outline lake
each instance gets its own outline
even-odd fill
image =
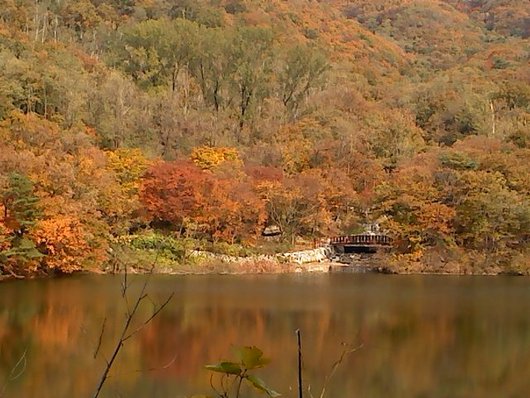
[[[271,364],[258,372],[260,376],[285,397],[296,397],[297,355],[295,329],[301,329],[304,363],[304,384],[318,398],[326,377],[347,344],[362,347],[344,360],[328,383],[326,397],[364,397],[368,398],[399,397],[482,397],[528,397],[530,392],[530,279],[521,277],[406,276],[338,273],[240,276],[153,276],[147,288],[149,298],[141,308],[138,322],[152,314],[154,304],[160,303],[173,292],[174,296],[169,305],[143,330],[126,342],[101,397],[172,398],[211,393],[209,373],[203,365],[231,357],[234,346],[257,345],[271,360]],[[57,279],[0,283],[0,398],[52,398],[91,397],[123,323],[126,304],[120,294],[121,276],[84,276]],[[144,277],[133,277],[128,300],[139,292]],[[104,331],[98,356],[94,358],[103,324]],[[261,396],[245,390],[245,397]]]

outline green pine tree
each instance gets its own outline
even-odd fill
[[[3,194],[2,199],[5,211],[4,218],[5,221],[9,220],[14,225],[16,225],[15,232],[20,237],[24,235],[27,231],[33,227],[40,216],[40,210],[38,204],[39,198],[33,193],[34,189],[32,181],[26,176],[15,172],[9,175],[9,186]]]
[[[13,232],[12,236],[8,238],[10,248],[0,252],[0,264],[5,263],[9,260],[13,260],[18,263],[23,263],[43,256],[37,249],[34,242],[24,235],[35,225],[41,214],[38,204],[39,200],[34,193],[34,189],[32,181],[25,175],[17,173],[11,173],[9,176],[9,182],[8,187],[2,194],[2,201],[4,208],[3,222],[12,228]]]

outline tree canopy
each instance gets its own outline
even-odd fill
[[[519,1],[398,0],[269,1],[125,1],[73,0],[68,2],[40,1],[7,1],[0,11],[0,272],[68,272],[109,262],[115,246],[140,229],[154,229],[165,234],[232,243],[257,244],[265,227],[275,225],[286,242],[357,232],[366,223],[377,221],[396,239],[396,256],[407,261],[422,261],[435,254],[444,259],[434,271],[444,271],[449,258],[484,258],[484,266],[499,271],[528,271],[530,223],[530,84],[529,55],[530,4]]]

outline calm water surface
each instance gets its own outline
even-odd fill
[[[105,388],[104,397],[153,398],[174,398],[209,392],[209,375],[202,365],[230,357],[232,346],[257,344],[272,360],[271,365],[260,372],[261,376],[286,397],[296,397],[296,329],[301,328],[304,348],[304,378],[314,396],[318,397],[326,375],[343,350],[342,343],[363,344],[363,348],[348,357],[335,374],[329,385],[326,397],[364,397],[368,398],[399,397],[530,397],[530,279],[503,277],[456,277],[326,274],[318,275],[214,276],[155,276],[147,288],[153,302],[160,303],[170,292],[176,294],[169,306],[144,330],[127,343]],[[126,305],[120,296],[121,277],[80,276],[60,280],[17,281],[0,284],[0,396],[18,398],[53,398],[90,397],[122,323]],[[11,370],[25,351],[27,360],[23,374],[8,382]],[[99,356],[94,357],[102,325],[106,318],[103,342]],[[147,301],[140,314],[146,318],[152,311],[152,305]],[[135,278],[131,296],[139,290],[141,278]]]

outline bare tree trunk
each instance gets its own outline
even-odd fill
[[[43,23],[41,39],[41,43],[44,43],[46,38],[48,21],[48,15],[47,11],[44,15],[43,19]]]
[[[37,42],[38,40],[40,28],[40,26],[39,9],[38,0],[35,0],[35,5],[34,24],[34,30],[35,28],[34,36],[34,40],[32,41]]]
[[[492,121],[492,136],[495,137],[496,135],[496,118],[494,105],[492,100],[490,100],[491,119]]]
[[[59,17],[55,16],[54,25],[54,34],[53,32],[54,38],[54,42],[57,43],[57,36],[58,22],[58,18]]]
[[[183,94],[183,112],[185,119],[188,114],[189,112],[189,101],[190,89],[189,74],[188,69],[185,69],[184,71]]]

